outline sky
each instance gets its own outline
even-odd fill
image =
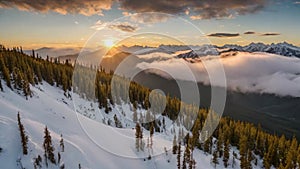
[[[43,47],[55,47],[59,48],[66,47],[82,47],[88,45],[95,47],[103,45],[110,45],[122,42],[126,45],[141,45],[156,46],[160,44],[177,44],[200,45],[203,43],[211,43],[216,45],[231,44],[236,44],[245,45],[252,42],[275,43],[286,41],[300,47],[300,1],[292,0],[284,0],[280,1],[270,0],[213,0],[205,0],[201,1],[195,0],[155,0],[151,1],[131,0],[73,0],[72,2],[65,0],[38,0],[34,1],[28,0],[0,0],[0,43],[8,47],[21,46],[26,49],[35,49]],[[93,43],[88,41],[94,39]]]

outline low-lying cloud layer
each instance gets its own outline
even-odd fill
[[[227,57],[214,57],[210,56],[202,58],[203,62],[191,63],[187,63],[184,59],[172,58],[156,61],[150,61],[143,62],[137,65],[138,68],[143,69],[154,67],[158,69],[153,71],[153,73],[169,78],[165,73],[162,73],[157,70],[167,70],[179,76],[175,77],[184,80],[192,80],[190,74],[183,68],[182,68],[178,62],[184,62],[181,64],[188,64],[188,65],[194,73],[197,81],[206,84],[210,84],[212,78],[216,86],[220,86],[224,82],[217,82],[220,77],[208,76],[208,75],[206,70],[215,71],[221,71],[222,69],[218,63],[217,65],[218,60],[222,63],[226,76],[227,85],[228,89],[236,91],[245,92],[267,93],[274,94],[281,96],[287,96],[300,97],[300,59],[298,58],[287,57],[264,53],[245,53],[241,52],[237,54]],[[149,54],[145,57],[149,59]],[[163,58],[168,58],[165,54]],[[142,58],[144,56],[138,56]]]

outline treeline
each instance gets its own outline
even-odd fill
[[[57,59],[53,60],[48,58],[45,60],[41,58],[33,51],[31,56],[24,54],[21,47],[17,47],[12,49],[8,49],[1,45],[0,46],[0,68],[1,76],[5,81],[7,86],[12,89],[16,89],[17,91],[21,91],[26,98],[32,95],[30,88],[30,84],[35,85],[43,82],[44,81],[48,82],[51,85],[55,85],[62,88],[66,92],[71,89],[71,80],[73,69],[71,65],[67,62],[61,65]],[[2,83],[0,85],[1,90],[3,90]]]
[[[300,145],[295,137],[292,138],[292,140],[288,139],[283,135],[280,138],[279,136],[270,134],[262,130],[260,126],[256,126],[252,124],[245,122],[238,121],[234,121],[229,118],[222,118],[219,124],[218,129],[214,131],[213,137],[218,138],[213,142],[212,137],[208,139],[205,143],[196,145],[198,148],[203,150],[208,153],[213,154],[214,160],[216,155],[219,158],[223,158],[223,163],[226,168],[229,164],[229,146],[234,146],[238,148],[240,156],[240,167],[247,169],[253,168],[251,164],[258,165],[258,160],[263,159],[263,164],[264,168],[269,169],[272,165],[276,168],[287,169],[294,169],[299,168],[300,162]],[[237,157],[233,154],[232,158],[233,160],[232,165],[234,165],[234,160]],[[213,163],[220,163],[218,160],[214,161],[213,159]],[[214,145],[214,149],[212,148]]]
[[[72,86],[74,91],[87,99],[98,101],[99,107],[108,113],[112,110],[112,106],[121,104],[121,102],[130,103],[133,108],[133,121],[142,124],[140,125],[147,129],[154,125],[156,132],[163,132],[157,128],[165,123],[158,120],[156,120],[149,124],[149,119],[155,119],[156,112],[163,112],[163,115],[170,118],[179,127],[182,123],[185,128],[191,128],[189,135],[181,142],[183,131],[177,135],[177,141],[174,143],[183,145],[189,148],[188,154],[189,160],[185,159],[185,163],[190,163],[191,166],[195,166],[192,156],[194,148],[200,149],[214,156],[213,164],[222,163],[217,160],[221,158],[226,168],[229,164],[229,159],[235,159],[239,157],[235,154],[230,157],[229,148],[233,146],[238,148],[240,152],[241,168],[251,168],[251,164],[257,164],[259,159],[263,159],[263,164],[265,168],[269,168],[273,166],[277,168],[295,168],[299,167],[300,161],[300,147],[296,138],[289,139],[284,136],[279,136],[267,133],[258,126],[245,122],[235,121],[229,118],[222,118],[218,127],[211,136],[203,143],[199,138],[199,132],[203,127],[210,110],[203,108],[199,109],[192,105],[182,103],[179,99],[166,96],[166,108],[162,111],[160,105],[162,96],[158,94],[153,96],[152,106],[150,105],[149,96],[151,91],[144,87],[123,77],[115,76],[112,71],[108,73],[99,66],[94,65],[89,67],[85,66],[76,65],[76,69],[67,62],[62,64],[58,60],[44,59],[39,58],[33,51],[32,57],[23,53],[21,48],[6,49],[4,46],[0,46],[0,75],[5,81],[7,86],[12,89],[22,90],[26,97],[30,96],[31,92],[28,84],[35,85],[46,81],[51,85],[55,85],[62,88],[66,94],[70,91]],[[141,109],[149,110],[150,106],[152,111],[154,111],[143,117],[140,113],[139,120],[136,110]],[[111,82],[114,77],[115,84]],[[140,139],[140,134],[135,138]],[[181,109],[185,113],[179,113]],[[179,149],[179,145],[173,146]],[[179,150],[173,150],[175,154]],[[3,89],[2,84],[0,84],[1,89]],[[73,79],[72,78],[73,70],[74,72]],[[72,79],[75,83],[72,85]]]

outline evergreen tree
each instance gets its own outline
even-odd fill
[[[165,118],[163,116],[162,122],[163,126],[163,130],[166,131],[166,129]]]
[[[26,98],[27,100],[29,95],[30,97],[31,95],[30,86],[28,81],[24,80],[23,83],[23,91],[24,95]]]
[[[211,153],[212,139],[210,136],[204,143],[204,152],[212,154]]]
[[[54,147],[53,147],[50,133],[47,128],[47,125],[45,128],[44,135],[45,133],[44,137],[44,141],[43,145],[45,152],[45,157],[47,157],[50,161],[51,162],[54,164],[56,163],[54,153]]]
[[[180,141],[178,146],[177,153],[177,165],[178,169],[182,168],[181,167],[181,143]]]
[[[136,107],[135,105],[136,105],[136,101],[135,103],[134,101],[135,104],[132,104],[134,105],[133,108],[133,122],[135,122],[135,124],[138,120],[137,112]]]
[[[141,127],[139,123],[136,123],[135,129],[136,143],[136,148],[138,152],[140,149],[140,139]]]
[[[154,127],[154,122],[151,122],[150,125],[150,130],[149,128],[150,132],[150,140],[151,144],[150,142],[151,148],[153,145],[153,141]]]
[[[233,155],[232,164],[232,168],[234,168],[236,164],[236,161],[235,161],[237,157],[237,155],[233,150]]]
[[[247,143],[248,145],[247,141],[248,139],[246,135],[242,135],[239,142],[240,158],[241,163],[240,164],[241,169],[246,169],[250,168],[250,162],[248,161],[247,154],[248,150]]]
[[[214,164],[214,168],[216,168],[216,166],[218,163],[218,158],[217,160],[218,157],[216,149],[213,153],[213,157],[212,162]]]
[[[5,81],[6,81],[6,85],[10,88],[12,88],[11,83],[10,75],[9,70],[4,63],[3,59],[2,58],[1,56],[0,58],[0,66],[2,73],[2,75]]]
[[[27,146],[28,142],[28,137],[25,133],[25,130],[23,124],[22,125],[21,120],[19,112],[18,112],[17,116],[18,124],[20,132],[22,147],[24,156],[25,155],[29,154],[28,153],[28,144]]]
[[[122,124],[117,117],[115,113],[114,118],[115,126],[118,128],[123,128]]]
[[[291,144],[286,157],[286,163],[285,168],[290,169],[296,169],[297,165],[297,159],[298,153],[297,155],[298,151],[297,153],[298,149],[296,148],[298,148],[298,144],[296,139],[297,138],[293,137]]]
[[[140,146],[139,146],[141,151],[144,151],[145,144],[143,140],[143,129],[141,128],[139,135],[140,142]]]
[[[229,141],[228,139],[225,143],[224,148],[224,153],[223,160],[225,168],[229,167],[228,166],[228,163],[230,154],[229,153],[230,149],[229,145]]]
[[[60,164],[61,156],[59,152],[58,153],[58,164]]]
[[[173,142],[172,153],[175,154],[176,154],[177,150],[177,143],[176,139],[177,141],[176,135],[174,135]]]
[[[34,158],[34,169],[37,169],[37,167],[41,168],[43,166],[41,165],[42,159],[40,155],[37,156],[39,157]]]
[[[64,143],[62,133],[61,135],[60,144],[61,152],[64,152]]]
[[[191,161],[190,154],[190,150],[188,142],[186,145],[184,154],[183,159],[183,165],[186,169],[186,163],[189,163],[190,159]]]
[[[35,52],[32,48],[32,57],[35,58]]]
[[[218,132],[217,148],[217,153],[219,158],[221,158],[223,155],[223,132],[222,134],[221,129],[219,129]]]
[[[0,90],[3,91],[3,88],[1,78],[0,81]]]

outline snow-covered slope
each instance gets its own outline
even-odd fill
[[[117,129],[103,124],[97,115],[97,110],[92,110],[88,107],[95,103],[84,100],[73,94],[73,99],[81,100],[77,106],[78,115],[74,110],[73,100],[63,95],[63,91],[44,82],[43,85],[39,85],[35,87],[31,87],[34,94],[35,95],[27,100],[22,96],[4,86],[4,92],[0,92],[0,146],[3,150],[0,154],[0,160],[1,168],[8,169],[20,168],[20,163],[25,168],[33,168],[33,159],[40,155],[43,159],[43,132],[46,125],[50,131],[55,149],[55,155],[57,160],[57,153],[60,152],[62,158],[60,165],[64,164],[66,168],[76,169],[80,163],[82,168],[101,169],[162,169],[175,169],[177,164],[176,156],[169,150],[172,144],[172,140],[173,136],[167,132],[160,134],[155,132],[153,153],[146,148],[145,152],[136,152],[134,139],[135,133],[130,123],[117,114],[118,108],[114,108],[112,112],[104,118],[110,118],[116,113],[121,120],[123,125],[128,127],[121,129]],[[17,112],[20,112],[22,122],[25,128],[26,133],[29,137],[29,155],[22,155],[21,143],[17,123]],[[199,150],[194,150],[194,157],[197,163],[197,168],[214,168],[211,162],[212,155],[207,155]],[[60,134],[64,135],[65,151],[62,153],[59,146]],[[123,105],[127,116],[131,114],[129,105]],[[220,164],[216,168],[223,168],[222,159],[219,159]],[[48,168],[58,168],[58,165],[50,164]],[[149,154],[153,155],[150,161],[146,158]],[[239,168],[239,162],[237,159],[235,168]],[[146,138],[149,133],[145,132],[143,137]],[[92,129],[87,133],[84,130],[89,128]],[[85,129],[79,123],[84,123]],[[92,139],[87,134],[93,134]],[[167,118],[166,123],[171,123]],[[168,150],[166,154],[164,147]],[[44,160],[42,164],[45,169]],[[117,131],[112,133],[109,131]]]

